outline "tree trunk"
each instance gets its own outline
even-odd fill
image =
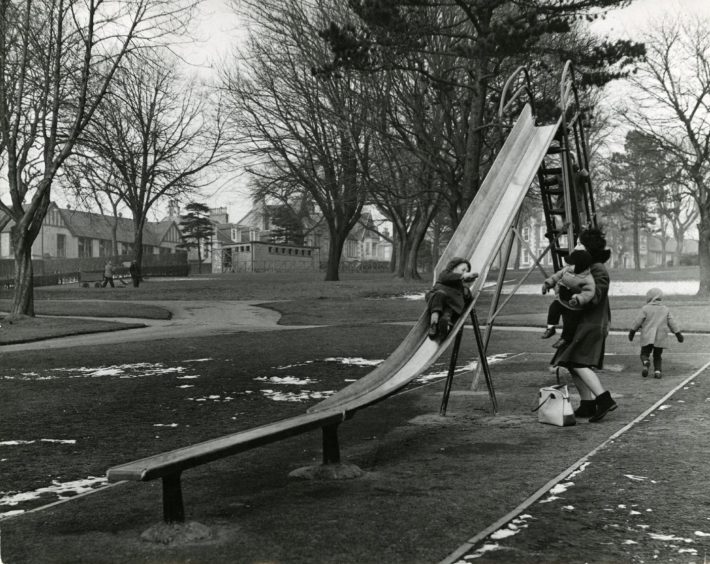
[[[698,250],[699,256],[699,274],[700,280],[698,296],[706,297],[710,296],[710,204],[704,206],[700,206],[700,221],[698,225],[699,241],[699,246]]]
[[[414,226],[408,237],[408,244],[403,273],[403,277],[408,280],[410,279],[419,280],[421,279],[417,266],[419,250],[426,234],[427,224],[428,223],[424,217],[422,217]]]
[[[633,227],[633,244],[634,266],[634,270],[638,271],[641,270],[640,259],[640,230],[637,223]]]
[[[343,247],[345,243],[345,236],[341,235],[336,229],[332,228],[330,230],[330,243],[328,253],[328,260],[326,268],[326,272],[325,281],[339,281],[339,268],[342,255]]]
[[[15,263],[14,292],[11,310],[11,317],[14,318],[22,316],[34,316],[33,283],[32,248],[32,242],[29,238],[25,230],[19,230],[15,225],[12,229],[12,234]]]
[[[201,269],[202,265],[201,241],[198,237],[196,248],[197,246],[198,264],[198,274],[202,273]]]
[[[143,247],[142,243],[143,237],[143,231],[144,221],[142,218],[138,220],[134,214],[134,237],[133,260],[135,260],[137,265],[139,280],[142,280],[142,269]]]

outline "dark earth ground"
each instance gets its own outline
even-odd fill
[[[530,411],[538,387],[555,382],[546,365],[549,355],[537,332],[501,331],[491,343],[490,355],[507,353],[512,356],[492,366],[500,412],[492,416],[486,392],[469,392],[470,372],[458,376],[446,419],[439,418],[442,381],[408,391],[363,411],[341,427],[343,457],[368,472],[363,479],[335,482],[289,481],[288,471],[320,460],[320,436],[311,433],[189,471],[182,477],[188,519],[210,526],[214,539],[180,546],[160,546],[141,541],[139,533],[160,520],[160,483],[123,484],[43,510],[0,521],[3,561],[8,563],[329,562],[438,562],[500,518],[638,416],[710,360],[704,335],[692,336],[666,354],[666,376],[661,380],[639,378],[637,350],[620,335],[610,337],[607,370],[601,375],[622,406],[602,422],[562,429],[538,424]],[[332,356],[383,358],[406,335],[407,326],[376,325],[313,329],[263,335],[242,333],[206,338],[71,349],[3,354],[3,374],[48,373],[59,367],[103,366],[124,362],[154,362],[169,368],[200,360],[195,389],[181,390],[170,373],[139,378],[3,379],[2,424],[4,438],[58,437],[79,439],[75,445],[22,446],[3,457],[3,491],[29,491],[54,479],[65,480],[102,475],[110,465],[302,412],[316,400],[300,403],[264,401],[256,378],[285,373],[275,368],[322,359],[287,371],[290,375],[313,378],[312,391],[335,389],[369,370],[321,361]],[[710,393],[705,371],[669,400],[670,408],[655,412],[597,453],[557,501],[527,507],[519,534],[496,541],[501,548],[476,554],[480,544],[459,557],[480,562],[700,562],[708,548],[707,465],[709,421],[704,413]],[[253,352],[264,349],[264,339],[277,339],[267,362]],[[475,358],[470,330],[460,364]],[[185,395],[220,398],[210,402],[186,401]],[[179,427],[156,430],[155,422],[178,423]],[[435,370],[445,370],[446,354]]]
[[[289,480],[290,470],[320,461],[320,434],[313,432],[191,470],[182,475],[187,517],[211,527],[211,540],[167,547],[141,541],[140,533],[161,519],[160,483],[120,484],[49,507],[56,495],[0,508],[0,513],[15,509],[28,512],[0,520],[1,561],[7,563],[248,563],[601,562],[706,562],[710,531],[707,490],[710,419],[705,415],[710,398],[707,301],[677,296],[667,298],[691,333],[682,346],[673,342],[666,354],[663,380],[639,377],[637,343],[629,344],[624,331],[639,304],[638,296],[612,300],[615,333],[608,340],[607,368],[600,375],[621,406],[601,422],[562,429],[538,424],[531,410],[538,388],[556,381],[547,368],[549,342],[539,340],[539,330],[496,329],[488,354],[506,357],[491,365],[500,411],[493,416],[485,387],[470,392],[471,371],[458,374],[446,419],[438,416],[443,381],[412,385],[399,395],[360,412],[339,430],[343,457],[368,472],[361,479],[334,482]],[[382,298],[382,281],[352,278],[337,286],[287,279],[283,291],[255,276],[236,290],[225,276],[218,285],[201,290],[206,299],[272,299],[279,294],[298,298],[268,305],[281,312],[284,325],[310,324],[324,327],[260,333],[226,330],[214,335],[118,342],[68,348],[0,349],[0,441],[27,440],[34,443],[0,447],[0,497],[103,474],[112,465],[298,414],[317,402],[318,394],[338,389],[372,369],[327,360],[331,357],[383,359],[399,344],[422,304]],[[137,293],[52,288],[40,291],[47,314],[62,314],[51,301],[73,299],[74,315],[100,315],[93,300],[107,298],[118,304],[98,306],[108,316],[166,319],[149,300],[187,297],[179,282],[142,286]],[[499,324],[540,326],[547,299],[516,296]],[[476,359],[471,330],[467,330],[459,366]],[[302,395],[302,402],[273,401],[268,389]],[[289,375],[309,382],[279,386],[268,379]],[[386,289],[392,296],[422,289],[421,284]],[[449,360],[446,352],[430,372],[444,372]],[[40,438],[76,440],[69,444],[40,442]],[[576,475],[566,476],[571,466],[588,461]],[[20,334],[16,327],[3,334],[11,340]],[[644,414],[677,387],[675,394]]]

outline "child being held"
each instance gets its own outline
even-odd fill
[[[435,340],[443,340],[448,334],[450,329],[471,301],[472,297],[469,287],[464,283],[473,281],[478,277],[478,273],[472,273],[470,262],[464,258],[456,257],[451,260],[439,276],[433,288],[427,293],[426,298],[430,319],[428,338]]]
[[[563,347],[571,341],[581,318],[585,306],[594,298],[596,286],[590,268],[593,261],[591,255],[585,250],[577,249],[564,259],[568,265],[564,267],[544,281],[542,289],[543,294],[554,288],[556,295],[556,300],[551,303],[548,310],[547,327],[542,336],[543,340],[549,338],[556,333],[556,327],[562,317],[563,327],[561,338],[553,345],[554,349]]]
[[[662,304],[663,292],[658,288],[651,288],[646,295],[646,303],[641,309],[636,318],[628,335],[629,341],[633,341],[636,332],[641,328],[641,345],[642,377],[648,377],[651,353],[653,355],[654,373],[655,378],[662,378],[662,353],[668,339],[668,329],[675,334],[678,342],[682,343],[684,338],[676,321],[667,306]]]

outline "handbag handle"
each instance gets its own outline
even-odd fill
[[[554,393],[550,393],[544,401],[538,404],[535,408],[531,410],[531,412],[535,412],[539,410],[548,400],[552,399],[556,398],[555,397]]]

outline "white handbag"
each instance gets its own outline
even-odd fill
[[[539,390],[538,401],[538,406],[532,411],[537,411],[539,422],[563,427],[575,425],[576,421],[569,397],[568,389],[566,384],[544,387]]]

